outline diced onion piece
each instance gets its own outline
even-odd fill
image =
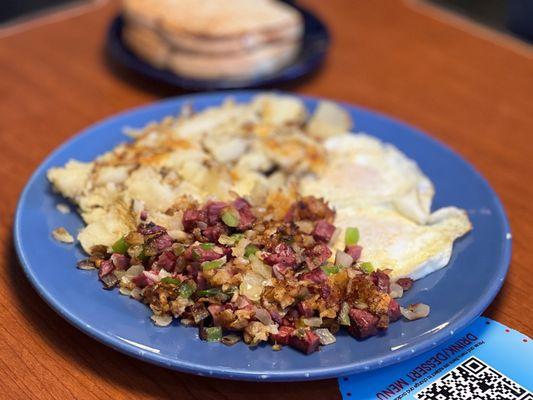
[[[319,338],[321,344],[323,345],[327,345],[332,344],[336,342],[336,338],[335,337],[328,329],[323,328],[314,330],[314,332]]]
[[[340,325],[349,326],[350,324],[349,312],[350,310],[349,304],[347,302],[343,302],[338,317],[338,322]]]
[[[250,256],[251,265],[252,271],[260,275],[264,278],[269,280],[272,276],[272,268],[261,261],[258,257],[254,256]]]
[[[401,286],[395,282],[392,282],[390,285],[390,293],[389,293],[392,298],[401,298],[403,295],[403,290],[402,286]]]
[[[236,243],[238,244],[232,248],[232,255],[237,258],[244,257],[247,245],[248,246],[251,242],[247,239],[245,238],[240,240]]]
[[[155,314],[151,316],[151,318],[155,324],[156,325],[162,327],[168,326],[172,321],[172,316],[167,314],[157,315],[156,316]]]
[[[233,334],[229,334],[222,337],[220,341],[225,345],[230,346],[232,346],[240,341],[242,339],[237,335]]]
[[[405,308],[400,306],[400,311],[405,318],[409,320],[415,320],[429,316],[430,308],[427,304],[419,303],[416,304],[412,304]]]
[[[321,326],[323,322],[321,317],[312,317],[310,318],[303,318],[302,320],[306,326],[311,327],[319,327]]]
[[[116,277],[116,278],[120,280],[124,275],[125,277],[125,273],[127,273],[123,270],[114,270],[113,273]]]
[[[224,234],[219,237],[218,242],[219,243],[223,245],[228,245],[233,246],[239,242],[239,241],[245,237],[242,233],[236,233],[230,236]]]
[[[305,220],[301,221],[296,221],[295,223],[299,230],[303,233],[310,235],[313,231],[314,227],[314,225],[311,221]]]
[[[258,308],[256,307],[254,311],[255,311],[255,316],[259,322],[260,321],[263,324],[267,326],[272,324],[273,322],[272,318],[269,312],[266,310],[262,308]]]
[[[96,269],[95,265],[91,262],[88,260],[82,260],[77,263],[77,268],[83,270],[92,270]]]
[[[137,300],[140,300],[142,297],[142,289],[138,287],[136,287],[132,289],[130,295],[131,297]]]
[[[150,280],[155,283],[159,282],[161,278],[158,274],[154,274],[153,272],[149,271],[143,271],[143,274]]]
[[[340,228],[336,228],[333,233],[329,241],[330,244],[332,244],[336,243],[338,239],[342,232],[342,229]]]
[[[171,277],[171,273],[162,268],[158,273],[159,278],[162,279],[166,278],[167,277]]]
[[[139,264],[131,266],[128,270],[127,268],[125,276],[131,278],[137,276],[144,271],[144,269],[143,265],[142,265]]]
[[[131,294],[131,290],[126,288],[121,287],[119,290],[119,293],[122,295],[126,296],[130,296]]]
[[[335,265],[345,268],[350,267],[354,261],[352,257],[348,254],[342,251],[338,250],[337,250],[335,258]]]
[[[263,290],[263,286],[264,278],[260,275],[254,272],[247,272],[244,276],[239,288],[239,293],[253,301],[259,301],[261,294]]]
[[[181,320],[180,318],[180,323],[185,326],[193,326],[195,325],[195,321],[191,319],[182,318]]]
[[[106,288],[113,288],[119,281],[115,275],[113,274],[108,274],[101,278],[101,279],[104,284]]]

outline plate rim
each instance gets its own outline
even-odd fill
[[[92,134],[92,131],[114,120],[130,116],[142,111],[148,112],[166,105],[185,103],[200,99],[211,99],[218,102],[229,96],[249,97],[266,92],[263,90],[237,90],[233,91],[211,92],[173,97],[145,104],[114,114],[84,128],[57,147],[45,158],[40,163],[31,175],[19,197],[14,218],[13,233],[15,249],[25,275],[43,300],[56,312],[68,322],[92,338],[124,354],[167,368],[196,375],[236,380],[259,381],[300,381],[333,378],[345,375],[365,372],[398,363],[426,352],[448,340],[451,332],[457,332],[466,327],[490,305],[500,290],[509,271],[512,252],[512,238],[510,224],[502,202],[485,178],[478,172],[476,168],[448,146],[412,125],[378,111],[334,99],[329,99],[345,107],[360,110],[408,129],[410,133],[441,148],[468,169],[485,187],[493,199],[507,237],[502,253],[502,262],[498,265],[497,278],[476,304],[447,326],[447,330],[442,330],[416,344],[411,345],[381,357],[370,358],[362,362],[358,361],[335,367],[320,367],[313,370],[269,371],[268,373],[252,372],[241,369],[221,369],[177,359],[171,360],[167,357],[142,350],[115,337],[86,324],[82,320],[60,304],[37,279],[25,254],[21,233],[21,221],[23,209],[30,188],[41,175],[46,172],[46,164],[57,155],[83,138]],[[319,101],[328,99],[323,97],[303,95],[280,91],[268,92],[295,96],[303,100]]]

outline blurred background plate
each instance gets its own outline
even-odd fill
[[[416,282],[413,287],[401,300],[402,305],[419,302],[431,305],[431,312],[428,318],[412,322],[401,320],[391,325],[385,333],[359,342],[344,332],[339,333],[336,343],[310,355],[305,355],[291,348],[274,351],[266,344],[253,349],[241,342],[232,347],[199,341],[197,329],[184,327],[175,320],[170,328],[160,328],[152,325],[149,308],[114,291],[103,290],[95,271],[82,271],[75,268],[76,261],[86,257],[80,247],[56,242],[50,232],[61,225],[74,234],[84,225],[75,211],[65,215],[56,210],[56,204],[66,201],[54,192],[46,178],[46,171],[53,166],[61,166],[71,159],[89,161],[129,138],[122,133],[123,127],[141,127],[150,122],[175,114],[187,103],[197,110],[220,104],[229,94],[238,102],[248,101],[258,93],[250,92],[221,93],[185,96],[163,101],[118,115],[92,126],[63,145],[47,158],[35,172],[26,186],[20,199],[15,217],[14,236],[16,249],[25,273],[38,292],[54,310],[82,331],[113,348],[140,359],[173,369],[200,375],[234,379],[286,381],[320,379],[371,370],[402,361],[428,350],[449,339],[450,335],[472,322],[490,303],[500,288],[507,273],[511,251],[511,238],[508,221],[500,201],[488,184],[468,163],[445,146],[414,128],[385,116],[355,106],[345,105],[357,128],[395,145],[409,157],[415,160],[435,185],[436,193],[433,209],[453,204],[466,210],[473,225],[473,231],[456,242],[450,262],[448,266]],[[317,99],[301,97],[310,111],[316,107]]]
[[[290,4],[301,13],[304,20],[304,35],[300,52],[292,63],[277,72],[249,79],[239,80],[226,79],[206,80],[193,79],[178,75],[168,70],[156,68],[134,54],[123,41],[122,32],[124,20],[121,16],[116,17],[111,24],[107,34],[106,49],[112,60],[129,69],[147,77],[178,88],[194,91],[225,89],[268,87],[294,81],[306,77],[319,68],[325,59],[330,42],[330,36],[327,28],[321,20],[311,12],[296,5]]]

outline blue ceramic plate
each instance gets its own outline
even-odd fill
[[[484,179],[466,162],[448,148],[412,127],[367,110],[346,105],[357,127],[395,145],[417,162],[436,186],[435,208],[447,205],[456,205],[467,210],[474,226],[473,231],[456,243],[450,264],[445,268],[417,282],[400,303],[422,302],[431,305],[431,313],[428,318],[412,322],[398,321],[385,334],[359,342],[344,333],[339,334],[337,343],[308,356],[289,348],[276,352],[267,345],[251,349],[241,342],[232,347],[199,341],[196,329],[183,327],[176,322],[169,328],[156,328],[149,319],[150,313],[147,307],[114,291],[103,290],[95,272],[75,269],[76,261],[85,257],[79,247],[54,242],[50,234],[53,229],[62,226],[75,233],[82,225],[82,221],[74,212],[64,215],[56,210],[56,204],[65,201],[52,192],[45,173],[50,167],[62,165],[72,158],[88,161],[128,138],[121,133],[124,126],[139,127],[177,112],[184,103],[192,103],[196,110],[222,103],[226,93],[182,97],[164,101],[121,114],[91,127],[57,149],[35,172],[22,193],[16,214],[14,232],[16,248],[25,273],[45,301],[67,320],[89,335],[113,348],[140,359],[184,372],[232,379],[286,381],[326,378],[378,368],[409,358],[434,347],[479,316],[492,300],[502,285],[510,262],[511,246],[509,225],[500,201]],[[238,101],[248,101],[254,92],[232,92],[232,96]],[[303,98],[310,110],[316,105],[317,99]]]
[[[304,22],[304,35],[301,50],[295,60],[289,65],[274,73],[244,80],[219,79],[215,80],[206,80],[192,79],[184,76],[180,76],[168,70],[156,68],[137,56],[127,47],[122,38],[123,18],[118,17],[113,21],[108,31],[106,46],[109,54],[116,62],[138,73],[162,82],[179,88],[196,91],[204,90],[256,88],[277,85],[298,79],[310,74],[321,65],[326,55],[330,40],[327,28],[314,14],[296,5],[292,4],[302,15]]]

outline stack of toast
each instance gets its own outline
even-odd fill
[[[274,0],[124,0],[124,40],[133,52],[156,67],[168,69],[180,75],[198,79],[247,79],[273,73],[290,63],[299,52],[303,31],[303,22],[300,13],[288,4]]]

